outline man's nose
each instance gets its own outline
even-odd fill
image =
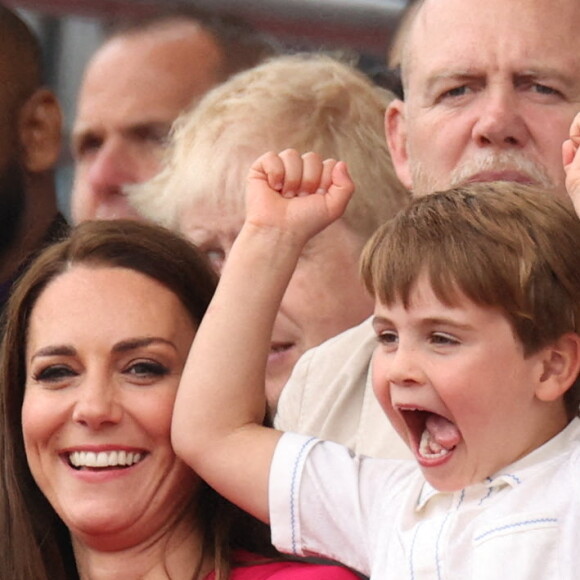
[[[518,97],[515,88],[499,87],[491,87],[480,97],[478,117],[473,127],[472,138],[480,147],[487,147],[491,146],[501,149],[521,148],[527,143],[529,136],[527,125],[522,113]]]
[[[131,151],[127,150],[119,140],[112,140],[105,143],[95,154],[88,172],[88,180],[90,187],[97,193],[122,194],[122,187],[127,184],[136,183],[140,181],[139,169],[140,165],[140,161]]]

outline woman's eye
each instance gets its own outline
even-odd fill
[[[34,373],[33,377],[37,382],[56,383],[77,376],[76,372],[66,365],[59,364],[57,365],[50,365]]]
[[[130,375],[139,378],[156,378],[165,376],[170,373],[168,368],[160,363],[153,361],[137,361],[130,364],[127,368],[125,372]]]

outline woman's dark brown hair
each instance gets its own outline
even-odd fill
[[[28,467],[24,447],[21,423],[21,412],[26,378],[25,369],[25,354],[27,335],[31,313],[40,295],[50,282],[74,266],[126,268],[143,274],[161,283],[178,297],[197,327],[209,304],[217,281],[212,270],[194,246],[178,236],[160,227],[126,220],[87,222],[74,229],[68,238],[48,248],[35,259],[15,287],[5,312],[3,341],[0,352],[1,457],[0,490],[0,577],[12,580],[61,580],[78,578],[69,532],[37,486]],[[263,527],[242,514],[205,484],[191,507],[191,514],[204,532],[203,553],[214,555],[217,579],[227,579],[233,549],[241,547],[269,555],[267,536]]]

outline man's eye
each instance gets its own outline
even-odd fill
[[[461,85],[447,90],[442,93],[439,99],[454,98],[460,97],[465,95],[469,92],[469,88],[465,85]]]
[[[55,383],[77,376],[76,372],[66,365],[59,364],[57,365],[50,365],[33,374],[34,380],[38,382]]]
[[[147,143],[158,146],[163,146],[167,145],[169,138],[170,127],[140,127],[135,130],[135,136],[140,142]]]
[[[74,159],[78,160],[94,152],[99,150],[103,143],[101,138],[94,136],[86,136],[78,141],[73,143],[72,150],[72,154]]]
[[[536,82],[533,86],[533,90],[538,93],[540,94],[547,95],[559,95],[560,93],[559,91],[549,86],[537,83]]]

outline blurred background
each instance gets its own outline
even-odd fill
[[[273,37],[284,48],[337,50],[355,53],[359,57],[360,66],[372,75],[379,77],[384,66],[389,44],[407,0],[191,0],[201,7],[213,10],[220,14],[234,15],[243,18],[258,30]],[[58,176],[59,201],[62,208],[67,205],[72,169],[68,138],[75,111],[76,95],[86,62],[105,37],[108,27],[117,20],[142,16],[158,10],[160,6],[187,4],[186,0],[6,0],[5,4],[17,9],[38,33],[44,49],[47,82],[56,92],[64,109],[65,119],[65,138]]]

